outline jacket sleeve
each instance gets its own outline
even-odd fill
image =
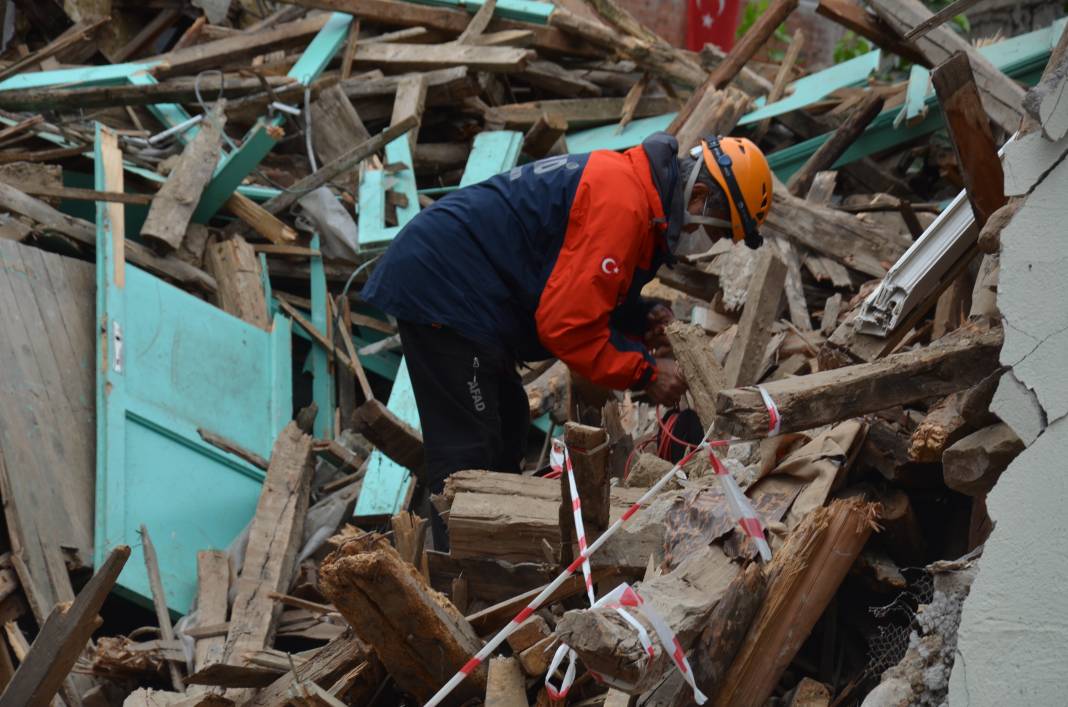
[[[628,338],[611,324],[612,315],[625,297],[646,244],[643,237],[649,225],[639,206],[631,205],[625,197],[634,187],[625,183],[614,185],[609,179],[595,188],[583,180],[572,205],[569,225],[557,259],[541,296],[536,313],[537,332],[543,345],[577,372],[597,384],[616,389],[644,387],[655,375],[655,362],[642,343]]]

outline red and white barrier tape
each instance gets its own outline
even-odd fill
[[[565,444],[560,440],[553,438],[550,455],[550,464],[554,472],[558,470],[566,474],[572,505],[572,511],[576,536],[580,554],[586,552],[587,542],[581,511],[581,502],[578,492],[573,468],[569,452]],[[582,564],[582,571],[584,576],[587,595],[592,606],[595,602],[590,564],[587,557]]]
[[[424,707],[436,707],[472,672],[478,668],[503,642],[569,578],[585,564],[588,569],[588,559],[675,476],[686,478],[681,469],[701,449],[708,448],[713,467],[722,484],[730,506],[744,532],[755,541],[764,562],[771,559],[770,549],[763,535],[764,527],[751,505],[720,460],[711,453],[713,447],[722,447],[746,440],[708,440],[712,430],[708,429],[700,443],[692,449],[654,484],[592,543],[580,550],[580,554],[523,609],[430,698]],[[702,704],[704,696],[697,689],[681,646],[664,621],[660,622],[663,633],[647,612],[646,617],[654,627],[665,646],[671,646],[673,660],[695,691],[695,698],[700,694]],[[781,426],[781,420],[776,406],[767,391],[758,386],[769,413],[769,436],[777,435]],[[549,672],[553,674],[570,650],[562,645],[554,658],[554,665]],[[572,476],[569,480],[573,498],[577,498]],[[584,573],[589,588],[589,575]],[[580,513],[580,505],[574,512]]]

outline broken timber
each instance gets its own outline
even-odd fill
[[[771,328],[777,317],[781,304],[788,267],[774,254],[768,250],[761,253],[747,290],[746,301],[730,351],[724,364],[725,386],[730,388],[757,383],[763,364],[764,354],[772,334]]]
[[[896,354],[872,363],[860,364],[767,383],[764,388],[777,406],[782,433],[812,429],[821,425],[964,389],[978,383],[996,368],[1002,340],[1002,330],[997,329],[967,337],[950,344]],[[767,436],[769,432],[769,411],[756,387],[723,390],[716,397],[716,432],[746,439]]]
[[[419,571],[403,560],[384,537],[374,534],[368,534],[344,543],[324,561],[320,568],[321,588],[362,639],[372,648],[400,689],[423,701],[432,696],[446,679],[460,669],[482,646],[469,623],[447,599],[430,588]],[[450,704],[459,704],[474,698],[482,698],[486,685],[486,668],[480,665],[450,696]]]

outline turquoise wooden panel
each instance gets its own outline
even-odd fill
[[[23,72],[0,82],[0,91],[52,87],[85,87],[127,83],[134,75],[143,74],[160,62],[150,62],[146,63],[132,63],[101,66],[91,66],[36,72]]]
[[[412,160],[409,138],[405,135],[387,144],[385,150],[385,163],[390,164],[403,164],[407,167],[387,176],[382,170],[368,170],[364,172],[359,189],[359,215],[358,242],[361,249],[375,248],[387,245],[399,233],[400,229],[418,213],[418,194],[414,172],[411,168]],[[385,191],[392,184],[392,189],[405,195],[408,200],[408,206],[396,208],[398,226],[388,227],[385,223],[386,206]]]
[[[269,457],[274,438],[292,416],[290,324],[286,318],[276,317],[270,332],[254,327],[126,262],[123,283],[116,277],[114,243],[106,203],[97,203],[97,316],[99,332],[97,388],[97,477],[95,561],[99,564],[116,545],[126,543],[136,550],[120,576],[118,586],[133,598],[149,605],[150,593],[136,529],[146,524],[157,548],[168,605],[173,612],[187,612],[195,591],[195,560],[198,549],[225,548],[253,515],[264,475],[259,469],[202,441],[196,430],[204,428],[264,457]],[[95,188],[106,189],[98,156]]]
[[[328,353],[318,342],[314,342],[310,353],[313,379],[313,398],[318,407],[314,427],[315,436],[321,439],[332,439],[335,403],[334,382]],[[323,259],[321,254],[310,257],[311,322],[314,327],[325,335],[331,328],[328,324],[327,298],[328,294]],[[314,233],[310,243],[312,250],[319,251],[320,245],[320,236]]]
[[[463,187],[480,182],[514,166],[518,161],[523,141],[523,134],[517,131],[483,131],[475,137],[459,186]]]
[[[915,64],[911,67],[905,96],[905,100],[895,120],[895,127],[899,127],[902,122],[909,123],[922,118],[927,111],[926,100],[931,87],[930,71],[921,65]]]
[[[390,515],[400,510],[412,481],[410,472],[376,450],[371,456],[354,514],[358,517]],[[487,131],[477,135],[460,185],[472,184],[512,168],[517,163],[522,142],[522,134],[512,131]],[[406,365],[402,358],[387,404],[388,408],[417,429],[421,428],[413,390]],[[398,221],[403,225],[406,221],[398,212]],[[361,198],[361,231],[364,216]],[[389,155],[387,147],[387,161],[395,161]]]

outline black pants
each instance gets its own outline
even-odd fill
[[[399,332],[420,418],[424,443],[424,455],[429,491],[440,494],[447,477],[457,471],[471,469],[518,473],[524,455],[529,424],[528,400],[513,358],[469,340],[448,328],[399,322]]]

